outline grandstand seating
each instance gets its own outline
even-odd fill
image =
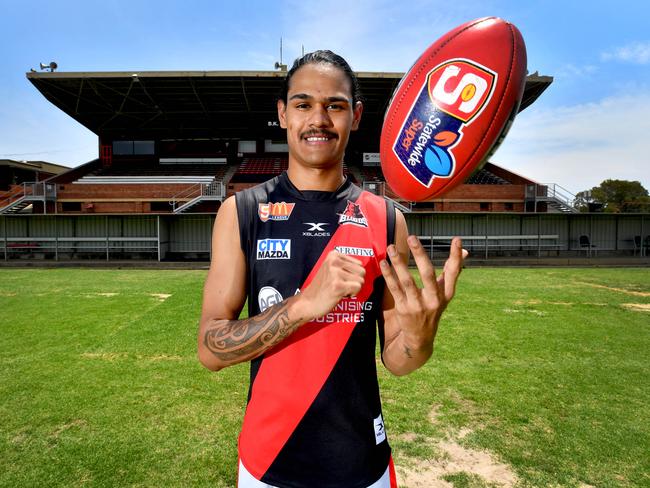
[[[499,185],[505,185],[509,184],[506,180],[496,175],[484,168],[483,168],[469,178],[464,184],[476,184]],[[364,181],[385,181],[380,167],[372,167],[364,166],[360,168]]]
[[[363,181],[376,181],[381,182],[385,181],[383,174],[379,166],[361,166],[360,170]]]
[[[230,181],[232,183],[257,183],[262,182],[279,174],[288,169],[288,158],[279,156],[266,156],[262,157],[250,157],[244,158],[242,162]],[[343,167],[344,174],[350,178],[354,183],[357,179],[349,171],[344,162]]]
[[[510,183],[502,178],[483,168],[470,177],[465,183],[466,184],[496,185],[506,185]]]
[[[242,162],[236,174],[245,175],[243,174],[266,175],[275,175],[280,173],[288,168],[288,159],[279,157],[253,157],[249,158],[245,158]]]
[[[127,164],[115,164],[110,167],[97,169],[73,182],[79,184],[153,184],[176,183],[208,183],[216,179],[218,181],[223,179],[227,171],[227,166],[223,164],[198,164],[194,165],[165,163],[161,165],[141,162],[131,162]]]

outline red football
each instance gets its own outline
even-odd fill
[[[381,135],[380,156],[383,173],[389,186],[405,200],[420,201],[439,195],[464,182],[476,169],[481,167],[502,141],[516,114],[524,91],[527,61],[525,45],[520,32],[514,25],[498,18],[488,17],[469,22],[458,27],[443,36],[428,48],[405,75],[396,89],[386,113]]]

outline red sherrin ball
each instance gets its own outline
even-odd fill
[[[527,62],[525,45],[520,32],[514,25],[498,18],[488,17],[469,22],[458,27],[443,36],[428,48],[405,75],[396,89],[387,110],[381,134],[380,153],[382,169],[387,182],[398,195],[408,201],[420,201],[441,195],[463,182],[485,163],[504,138],[518,110],[524,90]]]

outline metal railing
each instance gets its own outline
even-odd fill
[[[575,195],[565,188],[555,183],[544,183],[542,184],[532,184],[526,185],[525,196],[526,200],[536,202],[540,201],[555,202],[569,210],[573,210],[573,204],[575,199]]]
[[[362,186],[363,190],[365,190],[371,193],[381,196],[385,196],[385,183],[380,181],[363,181]]]
[[[556,199],[568,206],[572,206],[575,199],[575,194],[566,189],[559,185],[554,183],[545,184],[547,191],[547,197]]]
[[[197,202],[202,199],[218,200],[222,200],[225,195],[225,189],[222,181],[213,181],[209,183],[198,183],[173,196],[173,197],[170,203],[174,212],[191,202],[195,201]]]
[[[385,182],[379,181],[370,180],[370,181],[367,180],[362,182],[362,186],[363,190],[369,191],[369,192],[383,197],[393,202],[398,209],[403,212],[412,212],[412,202],[403,201],[399,201],[396,199],[397,195],[390,193],[386,191],[386,186]]]
[[[9,191],[9,195],[2,200],[0,200],[0,212],[4,209],[21,200],[34,201],[39,201],[56,200],[56,185],[51,183],[41,182],[25,182]]]

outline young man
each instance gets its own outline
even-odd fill
[[[350,133],[358,128],[363,109],[355,76],[345,60],[329,51],[316,51],[296,61],[286,77],[286,88],[277,104],[281,127],[286,129],[289,148],[288,172],[226,200],[217,214],[213,236],[212,261],[206,282],[198,342],[199,359],[205,367],[215,371],[245,361],[252,361],[248,404],[239,441],[239,487],[315,488],[319,487],[384,488],[396,486],[381,410],[375,363],[375,323],[379,324],[383,364],[394,374],[403,376],[424,364],[430,357],[440,316],[453,296],[465,252],[456,238],[444,270],[437,279],[431,261],[415,236],[408,236],[405,218],[382,199],[351,184],[343,175],[343,157]],[[409,249],[413,254],[425,288],[419,289],[407,269]],[[237,320],[248,297],[249,319]]]

